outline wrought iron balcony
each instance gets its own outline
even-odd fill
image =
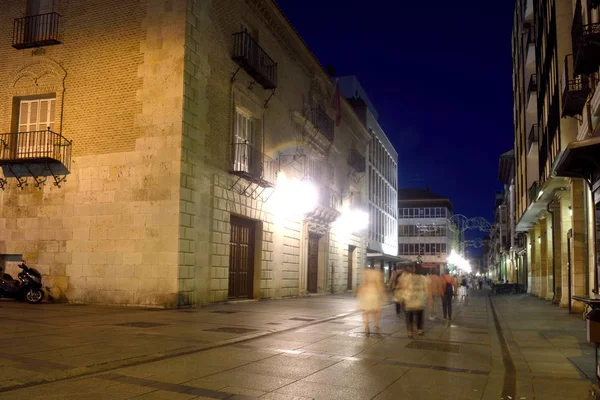
[[[232,147],[232,163],[230,172],[235,175],[239,176],[251,182],[256,183],[263,187],[271,187],[275,186],[278,169],[278,162],[267,156],[257,149],[248,143],[234,143]]]
[[[333,143],[334,140],[334,121],[328,116],[326,112],[319,107],[315,107],[310,110],[310,121],[316,129],[320,131],[326,139]]]
[[[528,111],[531,107],[537,107],[537,79],[536,74],[532,74],[528,83],[527,90],[527,107]]]
[[[14,19],[12,46],[17,49],[23,49],[60,44],[59,27],[60,15],[53,12],[44,14],[28,16],[20,18]]]
[[[348,164],[358,173],[364,173],[366,170],[366,161],[365,157],[356,150],[352,149],[348,160]]]
[[[539,191],[538,184],[536,180],[529,188],[528,191],[528,204],[530,204],[537,200],[538,195]]]
[[[582,114],[585,105],[588,97],[591,92],[589,77],[584,75],[575,75],[573,65],[573,56],[568,54],[565,58],[563,70],[563,74],[561,78],[562,100],[562,117],[571,117]]]
[[[590,74],[598,71],[600,64],[600,23],[596,23],[584,25],[581,0],[578,0],[575,8],[571,34],[572,38],[572,42],[574,71],[574,75]]]
[[[242,31],[234,34],[234,42],[232,58],[235,62],[249,74],[252,78],[266,89],[275,89],[277,86],[277,65],[262,48],[251,36],[247,31]]]
[[[0,134],[0,165],[27,163],[25,164],[43,163],[60,163],[70,170],[71,152],[72,142],[61,135],[50,130],[38,131],[11,133]]]
[[[536,124],[532,125],[532,126],[528,136],[528,140],[527,153],[529,156],[533,146],[536,145],[536,150],[537,148],[537,144],[539,140],[539,126]],[[537,156],[537,151],[533,154]]]

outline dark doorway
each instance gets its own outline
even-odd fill
[[[229,298],[251,298],[253,291],[254,265],[255,233],[255,222],[247,219],[231,216],[231,230],[230,247],[229,270]]]
[[[318,264],[319,242],[320,236],[309,232],[308,255],[308,270],[307,291],[310,293],[317,293],[318,287]]]
[[[356,246],[349,245],[348,250],[348,258],[347,285],[347,290],[352,290],[353,288],[353,262],[354,254],[356,247]]]

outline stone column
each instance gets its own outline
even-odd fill
[[[533,227],[531,238],[531,264],[532,290],[532,294],[539,297],[541,293],[541,285],[542,267],[541,269],[542,261],[540,247],[540,242],[538,239],[540,235],[540,226],[538,221]]]
[[[547,290],[548,261],[547,246],[547,216],[545,212],[544,215],[540,217],[539,222],[539,226],[538,235],[536,239],[538,244],[540,264],[539,279],[539,296],[542,300],[546,298]]]
[[[546,236],[545,242],[546,248],[546,276],[544,284],[546,291],[545,300],[552,301],[554,297],[554,272],[553,270],[554,254],[553,246],[554,240],[553,234],[555,225],[554,224],[554,214],[549,212],[546,218],[546,228],[545,232]],[[550,207],[553,212],[554,203]]]
[[[572,228],[573,233],[571,243],[571,262],[572,284],[572,295],[580,296],[584,296],[588,295],[587,277],[588,273],[588,252],[586,236],[587,232],[585,213],[585,204],[584,197],[586,194],[583,181],[580,179],[573,179],[571,184]],[[572,312],[583,312],[584,304],[579,302],[572,302]]]
[[[552,238],[553,246],[552,248],[554,265],[552,290],[554,291],[553,304],[559,304],[562,296],[562,280],[561,261],[562,245],[561,241],[562,237],[561,232],[562,226],[560,197],[557,195],[555,202],[550,206],[553,213],[553,228],[552,232],[553,236]],[[552,271],[552,263],[550,267]]]
[[[558,247],[560,247],[559,261],[557,265],[558,274],[561,280],[560,283],[561,286],[560,307],[568,307],[569,301],[569,290],[568,286],[569,282],[568,269],[568,241],[567,236],[568,232],[571,228],[571,215],[570,211],[571,205],[571,200],[570,191],[561,191],[557,193],[557,197],[559,200],[559,214],[560,230],[558,233],[560,239],[556,246],[558,251]]]
[[[533,296],[534,292],[533,265],[534,256],[533,251],[533,247],[531,243],[533,233],[533,229],[529,229],[531,231],[527,232],[525,240],[526,252],[525,256],[527,265],[527,274],[525,278],[527,281],[527,293]]]

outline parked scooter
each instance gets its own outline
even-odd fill
[[[7,274],[2,274],[0,277],[0,298],[14,298],[23,301],[23,300],[33,304],[41,302],[44,297],[44,292],[42,288],[42,276],[36,269],[27,267],[24,261],[23,263],[17,266],[23,270],[18,275],[18,280],[13,279],[11,275]]]

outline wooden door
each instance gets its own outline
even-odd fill
[[[318,264],[319,242],[320,236],[309,232],[308,255],[308,270],[307,291],[310,293],[317,293],[318,287]]]
[[[348,249],[348,268],[347,275],[348,273],[347,280],[348,284],[347,285],[347,290],[352,290],[353,288],[353,264],[354,252],[356,248],[356,246],[354,246],[350,245]]]
[[[251,298],[253,293],[254,261],[255,237],[255,224],[253,221],[233,216],[231,216],[231,229],[230,248],[229,271],[229,298]]]

